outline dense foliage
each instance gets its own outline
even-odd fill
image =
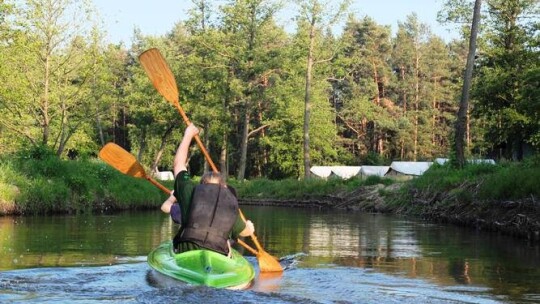
[[[131,46],[104,44],[104,32],[87,1],[67,0],[50,1],[36,0],[11,1],[0,1],[0,155],[9,155],[29,148],[46,147],[62,158],[92,156],[107,142],[114,141],[130,151],[152,170],[169,169],[184,126],[176,110],[157,93],[144,73],[136,57],[150,47],[158,47],[171,65],[180,91],[180,102],[191,119],[205,130],[201,136],[221,171],[238,178],[296,178],[304,175],[305,141],[309,138],[309,156],[311,165],[349,165],[386,163],[390,160],[428,160],[449,155],[466,54],[467,30],[459,41],[447,41],[437,36],[413,14],[406,17],[394,31],[368,17],[349,16],[340,30],[332,32],[334,15],[320,12],[322,1],[298,1],[297,24],[292,34],[275,21],[280,8],[278,1],[245,0],[227,1],[220,8],[205,0],[195,1],[188,20],[181,21],[164,36],[145,36],[135,32]],[[468,128],[467,149],[472,155],[497,158],[519,159],[538,148],[540,143],[539,106],[539,71],[538,0],[489,0],[484,8]],[[470,1],[448,0],[445,9],[449,20],[467,19],[471,12]],[[196,153],[190,163],[193,173],[203,172],[203,157]],[[306,72],[309,54],[312,60],[310,73]],[[304,123],[309,107],[308,128]],[[59,187],[55,195],[64,195]]]

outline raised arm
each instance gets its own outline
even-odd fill
[[[173,170],[175,177],[180,172],[187,169],[187,161],[189,149],[193,137],[199,133],[199,129],[192,123],[184,130],[184,135],[180,144],[176,152],[173,165]]]

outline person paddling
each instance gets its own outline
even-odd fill
[[[245,222],[240,218],[238,203],[234,189],[226,185],[221,175],[216,172],[210,172],[203,174],[199,186],[192,182],[187,171],[187,158],[192,139],[199,133],[199,129],[192,123],[185,130],[182,140],[178,148],[174,159],[173,170],[175,178],[175,185],[170,197],[161,206],[162,211],[169,214],[174,222],[181,225],[179,230],[173,239],[174,248],[177,253],[204,248],[212,250],[226,255],[230,255],[230,239],[236,240],[239,236],[246,237],[254,234],[254,225],[249,219]]]

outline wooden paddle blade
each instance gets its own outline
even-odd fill
[[[278,260],[273,256],[263,250],[259,249],[257,256],[258,261],[260,270],[261,273],[276,272],[283,272],[283,269]]]
[[[146,73],[157,90],[164,98],[175,106],[179,104],[179,94],[175,78],[172,72],[164,58],[157,48],[152,48],[140,54],[139,59]]]
[[[144,169],[137,161],[135,157],[121,147],[116,144],[111,142],[107,144],[101,149],[99,153],[99,157],[104,161],[122,173],[135,177],[139,177],[146,178],[147,176]]]
[[[257,258],[259,263],[260,271],[263,272],[283,272],[283,269],[276,258],[264,251],[255,234],[253,233],[251,236],[251,238],[255,244],[258,250],[257,254]],[[242,220],[246,223],[246,219],[242,211],[239,208],[239,214]]]

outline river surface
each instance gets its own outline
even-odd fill
[[[146,255],[163,241],[169,239],[177,229],[167,216],[159,212],[131,212],[97,215],[21,217],[0,217],[0,303],[362,303],[540,303],[540,248],[512,238],[491,233],[383,215],[307,209],[244,206],[243,211],[255,224],[257,236],[267,251],[280,258],[285,271],[280,277],[268,277],[258,276],[253,286],[247,291],[222,290],[190,285],[172,280],[165,280],[150,269],[146,262]],[[257,266],[257,259],[246,252],[249,261]]]

